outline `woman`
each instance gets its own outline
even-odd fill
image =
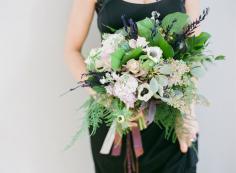
[[[193,21],[199,16],[199,0],[97,0],[74,0],[73,8],[70,17],[65,48],[65,54],[66,60],[72,73],[77,80],[81,80],[81,74],[86,73],[86,69],[84,60],[81,54],[81,49],[86,38],[95,12],[98,14],[98,27],[101,33],[110,31],[106,26],[118,29],[122,27],[122,22],[120,18],[122,14],[137,21],[150,16],[152,11],[157,11],[161,14],[160,18],[162,18],[168,14],[174,12],[186,12]],[[144,154],[139,159],[139,172],[144,173],[192,173],[196,172],[196,165],[198,161],[196,150],[190,146],[193,140],[198,134],[197,123],[196,125],[194,110],[193,113],[186,118],[183,122],[183,127],[187,128],[188,133],[184,135],[177,134],[178,142],[173,143],[164,139],[164,131],[155,124],[153,123],[148,126],[149,127],[141,132],[144,150]],[[99,153],[104,139],[108,130],[105,124],[102,124],[95,135],[90,137],[92,151],[96,172],[97,173],[121,173],[125,171],[123,165],[125,158],[125,147],[123,147],[121,156],[117,157],[109,155],[103,155]],[[200,33],[199,28],[197,28],[195,34]],[[197,140],[193,143],[197,149]],[[93,95],[93,91],[88,89],[89,93]],[[124,139],[123,142],[127,142]]]

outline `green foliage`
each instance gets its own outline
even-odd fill
[[[220,55],[216,57],[215,56],[215,60],[225,60],[225,56],[224,55]]]
[[[118,48],[116,51],[111,54],[111,61],[112,69],[114,70],[118,70],[121,66],[121,61],[125,53],[125,50],[122,48]]]
[[[132,115],[132,113],[124,104],[121,100],[117,98],[113,98],[110,109],[110,113],[105,116],[106,122],[109,125],[111,125],[114,120],[120,115],[122,115],[126,117],[128,117]]]
[[[92,128],[91,135],[94,135],[96,132],[97,128],[99,128],[99,127],[102,122],[102,118],[103,118],[109,114],[110,114],[110,111],[108,109],[98,102],[93,98],[91,97],[88,101],[83,107],[87,111],[85,111],[88,123],[88,126]]]
[[[165,133],[165,138],[168,139],[172,139],[172,140],[174,143],[176,138],[174,130],[175,126],[175,121],[177,116],[181,116],[181,112],[178,109],[174,108],[166,103],[162,102],[158,105],[157,104],[157,108],[154,121],[157,124],[161,127],[164,127]]]
[[[97,93],[100,94],[105,94],[106,93],[106,89],[102,86],[95,86],[91,88]]]
[[[193,54],[201,53],[205,48],[207,44],[207,42],[211,36],[210,35],[210,34],[206,32],[202,32],[201,34],[197,36],[193,36],[186,39],[186,44],[187,52],[189,52]]]
[[[184,31],[182,30],[188,25],[190,20],[188,15],[184,13],[178,12],[174,13],[172,13],[166,16],[162,21],[161,27],[162,26],[166,31],[168,27],[172,26],[170,30],[170,33],[174,33],[178,34]]]
[[[155,35],[156,36],[152,38],[151,44],[155,46],[159,46],[162,49],[164,58],[166,58],[166,59],[174,56],[174,49],[172,47],[164,38],[160,33],[158,33]]]
[[[138,47],[138,48],[133,49],[127,52],[126,52],[121,61],[121,65],[125,64],[131,59],[138,59],[140,55],[141,55],[143,51],[142,48]]]
[[[141,63],[142,61],[141,65],[144,70],[148,71],[152,69],[155,64],[153,61],[154,60],[149,59],[147,55],[141,55],[140,57]]]
[[[150,39],[152,31],[151,33],[151,30],[154,25],[154,21],[149,18],[146,18],[142,20],[137,22],[138,31],[138,35],[142,37],[144,37],[148,40]]]
[[[202,77],[206,72],[206,69],[199,63],[195,63],[192,67],[191,71],[190,71],[192,75],[198,78]]]

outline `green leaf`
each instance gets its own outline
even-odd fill
[[[210,34],[206,32],[202,32],[201,34],[195,37],[195,47],[200,47],[204,46],[211,36]]]
[[[154,25],[153,20],[150,19],[150,18],[146,18],[142,20],[137,22],[138,31],[138,35],[142,37],[144,37],[148,40],[150,38],[151,34],[151,30],[153,26]]]
[[[225,60],[225,56],[224,55],[220,55],[216,57],[215,60]]]
[[[131,50],[127,52],[126,52],[121,61],[121,65],[125,64],[126,63],[131,59],[138,59],[140,55],[143,51],[142,48],[138,47],[140,48],[136,48]]]
[[[118,48],[116,51],[111,54],[111,61],[112,69],[114,70],[118,70],[121,66],[121,61],[125,53],[125,50],[122,48]]]
[[[204,47],[205,49],[206,44],[210,37],[211,37],[209,33],[205,32],[203,32],[197,36],[193,36],[186,39],[186,45],[189,51],[193,52],[194,51],[201,51]]]
[[[103,94],[107,93],[106,92],[106,89],[102,86],[95,86],[91,88],[98,93]]]
[[[163,103],[158,104],[156,111],[154,122],[162,128],[163,127],[164,127],[165,137],[167,139],[172,139],[173,143],[175,140],[175,133],[174,133],[176,118],[179,116],[181,116],[181,112],[177,109],[170,106],[166,103],[162,102]]]
[[[155,64],[152,60],[148,59],[142,63],[142,68],[147,71],[151,70]]]
[[[160,33],[158,33],[154,36],[156,37],[153,37],[152,44],[155,46],[157,46],[161,48],[162,49],[164,58],[166,58],[166,59],[174,56],[174,50],[170,44],[162,37]]]
[[[202,66],[197,66],[192,68],[191,70],[191,74],[196,77],[198,78],[202,77],[205,73],[206,72],[205,68],[201,65]]]
[[[166,30],[168,26],[171,26],[173,24],[173,26],[170,31],[170,33],[174,33],[178,34],[184,31],[182,30],[188,25],[190,20],[188,15],[184,13],[178,12],[174,12],[176,13],[172,13],[166,16],[162,21],[162,22],[161,26]],[[173,21],[177,21],[175,22],[173,23]]]
[[[150,84],[150,88],[153,93],[156,93],[159,89],[159,85],[157,79],[156,79],[153,77],[150,81],[149,86]]]

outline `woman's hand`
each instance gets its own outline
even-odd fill
[[[88,87],[85,88],[90,96],[94,97],[96,94],[96,93],[92,88]]]
[[[199,129],[198,122],[196,118],[196,115],[194,111],[194,106],[192,105],[191,109],[191,113],[186,115],[183,117],[178,117],[176,120],[176,134],[180,145],[180,149],[182,153],[186,153],[188,151],[188,147],[189,147],[193,144],[191,143],[197,139],[197,134],[199,133]]]

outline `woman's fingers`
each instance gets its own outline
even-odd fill
[[[179,140],[180,148],[181,152],[183,153],[187,153],[188,149],[188,145],[185,141],[181,140]]]

